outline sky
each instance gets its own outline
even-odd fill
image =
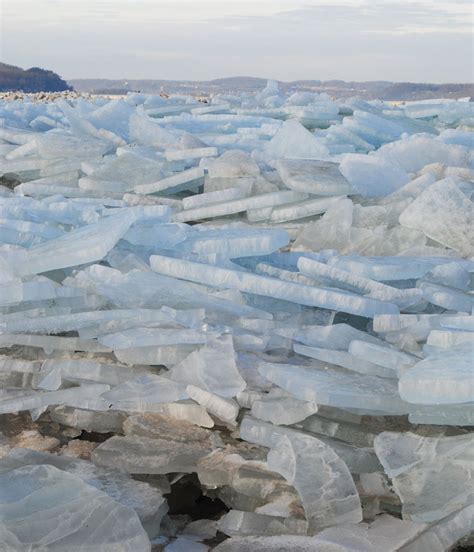
[[[83,78],[200,80],[232,76],[255,76],[288,81],[301,79],[383,80],[421,82],[471,82],[473,78],[473,10],[471,0],[124,0],[0,0],[0,60],[24,68],[38,66],[54,70],[66,79]]]

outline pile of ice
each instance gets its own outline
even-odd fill
[[[395,106],[380,102],[334,101],[326,95],[299,91],[285,98],[273,82],[255,96],[216,96],[206,105],[188,97],[132,94],[123,100],[57,100],[51,103],[0,102],[0,315],[0,411],[5,435],[0,439],[0,546],[1,550],[140,551],[283,551],[433,552],[446,550],[472,532],[474,515],[474,441],[473,310],[474,183],[473,104],[466,101],[428,101]],[[28,426],[21,432],[11,430],[11,422],[18,419]]]

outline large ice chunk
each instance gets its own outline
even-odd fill
[[[78,552],[92,550],[99,552],[107,552],[113,550],[127,552],[146,552],[151,550],[150,542],[134,510],[111,499],[108,495],[85,483],[78,477],[49,465],[22,467],[0,474],[0,547],[6,550],[44,549],[60,552],[66,550]]]

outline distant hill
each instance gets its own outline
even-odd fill
[[[386,81],[354,82],[349,82],[338,80],[325,81],[315,80],[301,80],[289,82],[279,82],[281,89],[287,92],[294,90],[305,90],[317,92],[325,92],[334,97],[340,98],[356,96],[363,99],[406,100],[415,100],[439,98],[457,98],[474,96],[474,85],[467,83],[437,84],[427,83],[398,83]],[[208,95],[214,93],[226,93],[253,92],[264,87],[266,82],[265,78],[246,77],[242,76],[216,79],[208,81],[178,81],[154,79],[127,80],[93,79],[74,79],[70,81],[78,92],[86,92],[108,94],[125,94],[131,91],[138,91],[151,94],[163,91],[169,93],[179,93],[197,95]]]
[[[31,92],[55,92],[59,91],[72,90],[73,88],[57,74],[51,71],[35,67],[25,70],[18,67],[0,62],[0,92],[16,91]]]

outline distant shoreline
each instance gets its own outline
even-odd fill
[[[467,97],[474,96],[474,83],[450,83],[442,84],[378,81],[360,82],[349,82],[337,80],[324,81],[314,80],[299,80],[290,82],[279,82],[280,89],[284,92],[289,92],[297,90],[324,93],[336,98],[352,97],[356,96],[366,100],[377,99],[399,101],[445,98],[457,99]],[[229,94],[247,92],[251,93],[265,87],[266,79],[253,77],[232,77],[205,81],[150,79],[71,79],[67,81],[79,92],[97,93],[109,95],[118,95],[130,92],[138,92],[156,94],[161,92],[189,94],[196,96],[204,96],[220,93]]]

